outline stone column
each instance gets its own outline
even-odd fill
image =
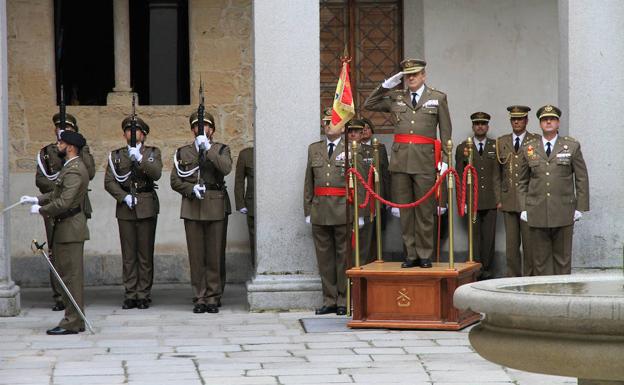
[[[620,194],[624,189],[622,151],[624,147],[624,132],[622,128],[622,102],[624,98],[624,73],[621,68],[624,61],[624,41],[621,36],[624,17],[624,2],[617,0],[605,0],[597,2],[589,2],[581,0],[559,0],[560,49],[559,72],[559,103],[562,109],[561,134],[572,136],[580,142],[589,173],[590,185],[590,211],[575,225],[573,267],[622,267],[623,242],[621,235],[624,231],[624,201]]]
[[[129,0],[114,0],[113,7],[114,37],[115,75],[115,85],[112,92],[107,95],[107,105],[129,105],[132,96],[132,92],[130,76],[130,42],[129,19]]]
[[[309,308],[322,303],[318,273],[310,225],[305,224],[302,199],[308,144],[320,140],[320,43],[319,4],[314,1],[253,1],[254,45],[255,133],[256,223],[257,274],[247,286],[251,310],[274,309]]]
[[[0,207],[3,208],[9,204],[9,169],[8,110],[8,77],[7,70],[8,66],[7,51],[7,27],[6,0],[0,0]],[[9,213],[0,214],[0,316],[14,316],[20,313],[20,289],[11,279],[11,262],[9,228]]]

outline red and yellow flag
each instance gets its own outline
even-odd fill
[[[331,126],[336,127],[343,127],[355,114],[355,109],[349,75],[349,63],[344,59],[335,94],[332,110],[332,115]]]

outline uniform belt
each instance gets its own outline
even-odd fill
[[[344,187],[315,187],[314,190],[314,195],[317,196],[346,196],[346,192]]]
[[[394,139],[394,143],[419,144],[434,144],[434,150],[435,162],[434,167],[437,167],[441,159],[441,142],[440,140],[424,136],[413,134],[395,134]]]
[[[142,186],[144,187],[139,187],[134,191],[137,193],[153,192],[154,190],[154,186]],[[129,193],[131,192],[129,187],[123,186],[122,185],[122,189],[126,192]]]
[[[224,184],[206,183],[204,185],[206,189],[207,190],[225,191],[225,186]]]
[[[81,209],[79,205],[78,207],[72,208],[54,217],[55,222],[56,221],[60,221],[64,219],[68,218],[77,214],[81,212]]]

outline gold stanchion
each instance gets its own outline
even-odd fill
[[[453,200],[456,198],[454,192],[454,175],[450,172],[447,176],[448,200],[448,217],[449,239],[449,269],[455,270],[454,263],[454,249],[453,218],[454,214],[453,205]],[[447,160],[449,165],[452,164],[452,155],[453,145],[452,140],[449,139],[446,145]]]
[[[474,200],[473,191],[472,170],[468,169],[466,177],[467,182],[468,196],[468,202],[467,206],[468,216],[468,227],[469,249],[469,263],[474,263],[473,245],[474,247],[474,228],[473,223],[476,218],[473,218],[473,198]],[[473,145],[473,141],[471,137],[468,137],[467,141],[468,153],[468,163],[471,167],[473,164],[473,156],[474,152]]]
[[[351,182],[349,182],[353,184],[353,193],[354,219],[353,228],[354,232],[355,252],[355,267],[360,268],[359,238],[359,211],[358,192],[356,176],[352,174]],[[353,141],[352,144],[353,164],[353,168],[357,169],[357,155],[358,145],[357,141]]]
[[[380,201],[376,199],[375,202],[375,211],[377,218],[375,221],[376,233],[377,263],[383,263],[382,250],[381,222],[381,205]],[[377,138],[374,138],[372,142],[374,151],[374,170],[375,192],[379,195],[381,195],[381,187],[380,174],[379,143]],[[370,220],[373,220],[372,215]]]

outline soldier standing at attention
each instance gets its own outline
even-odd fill
[[[425,70],[426,62],[422,60],[406,59],[401,64],[403,70],[386,80],[372,92],[364,104],[367,110],[392,113],[395,124],[394,142],[392,148],[389,169],[392,174],[392,189],[393,201],[400,203],[411,203],[425,195],[433,186],[436,180],[436,170],[442,173],[448,166],[441,161],[441,142],[436,140],[438,127],[443,144],[450,139],[452,130],[446,94],[425,85],[426,74]],[[434,214],[437,202],[432,198],[416,207],[408,209],[392,209],[393,215],[400,216],[402,235],[407,254],[401,267],[408,268],[418,266],[425,268],[433,267],[431,260],[434,254]],[[391,91],[404,78],[408,89]]]
[[[519,199],[518,182],[519,165],[522,157],[521,148],[525,142],[539,139],[539,135],[531,133],[526,130],[530,108],[522,105],[508,106],[512,133],[501,136],[497,140],[497,154],[500,165],[501,179],[501,197],[498,207],[502,212],[504,220],[506,237],[506,251],[507,277],[529,276],[533,275],[533,261],[530,254],[529,228],[527,223],[520,220],[521,207]],[[522,253],[519,252],[522,244]]]
[[[86,143],[84,137],[79,133],[69,130],[65,130],[60,135],[58,146],[58,154],[66,159],[56,178],[54,190],[37,197],[24,196],[19,200],[23,203],[32,203],[31,214],[39,214],[53,221],[52,238],[52,249],[56,258],[55,267],[76,302],[84,313],[83,304],[83,263],[84,241],[89,239],[89,231],[87,225],[87,217],[85,211],[85,204],[89,181],[89,173],[79,153]],[[47,330],[48,335],[57,335],[76,334],[84,330],[84,322],[65,293],[61,291],[63,301],[65,309],[65,315],[57,327]]]
[[[155,235],[159,205],[155,181],[160,179],[162,171],[161,153],[159,148],[145,145],[145,139],[151,129],[140,117],[135,117],[136,146],[132,148],[131,143],[133,115],[125,118],[122,123],[123,136],[127,145],[109,153],[104,183],[105,190],[116,200],[116,215],[118,223],[123,263],[123,280],[125,289],[123,309],[147,309],[149,305],[154,272],[153,262]]]
[[[496,156],[495,140],[487,137],[489,126],[490,115],[484,112],[476,112],[471,115],[473,138],[473,165],[477,172],[478,178],[478,197],[474,239],[475,245],[474,251],[478,261],[482,264],[480,279],[488,279],[493,277],[495,248],[495,242],[497,211],[497,205],[500,201],[500,177],[499,166]],[[460,182],[463,177],[464,168],[469,164],[469,152],[467,141],[463,141],[457,148],[455,156],[456,160],[456,169],[459,174]]]
[[[240,153],[236,164],[235,181],[235,199],[236,209],[241,213],[247,215],[247,221],[249,237],[252,267],[255,266],[255,238],[254,215],[254,147],[249,147],[244,149]]]
[[[587,169],[582,155],[580,142],[568,136],[559,136],[558,132],[561,109],[551,105],[545,105],[536,112],[543,134],[540,140],[535,140],[525,143],[522,148],[523,159],[520,166],[519,183],[521,201],[524,205],[521,215],[521,220],[528,221],[535,275],[570,274],[573,232],[574,222],[581,219],[583,211],[589,211],[589,185]]]
[[[36,185],[41,193],[45,194],[53,191],[61,169],[66,159],[60,155],[57,145],[62,130],[61,125],[62,118],[60,113],[56,113],[52,119],[55,126],[55,141],[42,148],[37,155],[37,166],[35,179]],[[89,180],[93,179],[95,175],[95,166],[93,157],[90,152],[88,145],[85,144],[79,152],[79,155],[87,168]],[[53,311],[60,311],[65,309],[61,294],[62,290],[51,273],[50,274],[51,285],[55,304],[52,308]],[[52,237],[53,219],[49,217],[44,217],[44,221],[48,248],[48,254],[53,264],[55,259],[52,250]],[[69,130],[77,132],[79,130],[76,119],[72,114],[65,113],[65,130]],[[90,218],[92,211],[88,195],[85,196],[84,212],[87,218]]]
[[[194,142],[179,148],[174,155],[174,167],[171,173],[171,187],[182,195],[181,216],[184,221],[191,274],[191,281],[194,297],[193,313],[217,313],[223,289],[221,269],[227,218],[226,214],[229,210],[229,199],[227,195],[224,177],[230,173],[232,168],[232,162],[229,146],[212,140],[215,130],[215,123],[212,114],[205,113],[203,120],[206,134],[199,134],[198,113],[194,112],[189,119],[192,132],[195,138]]]

